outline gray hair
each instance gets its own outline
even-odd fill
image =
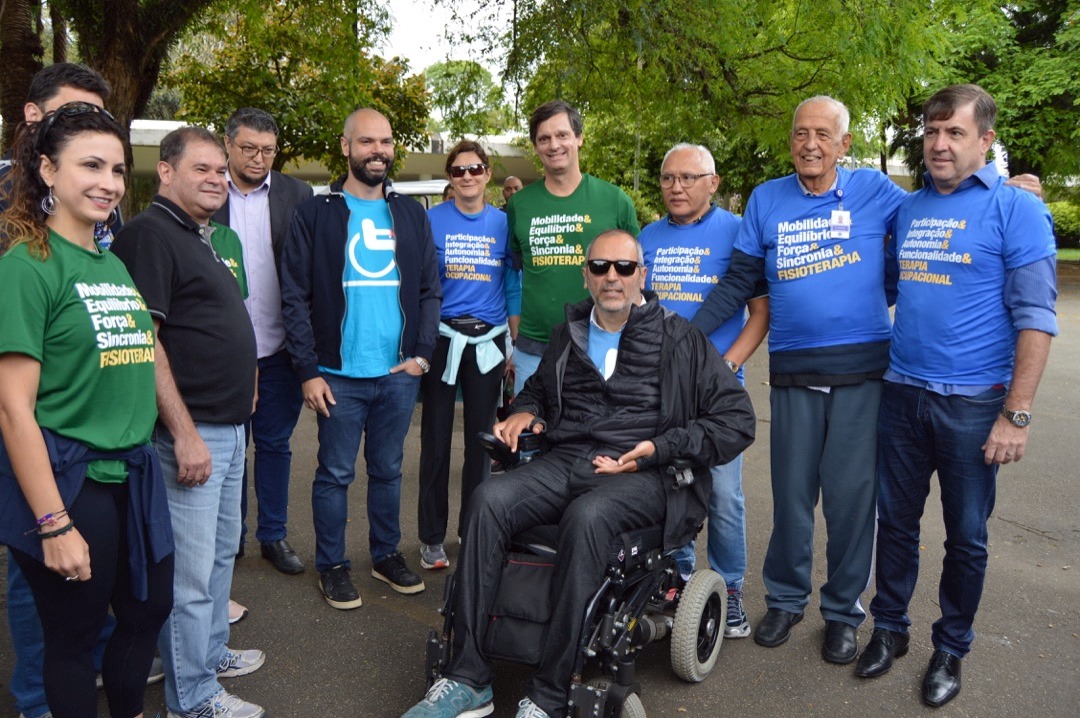
[[[819,103],[827,104],[835,110],[838,116],[838,124],[839,134],[842,136],[848,133],[850,122],[850,113],[847,107],[839,101],[827,95],[816,95],[801,102],[797,107],[793,115],[792,126],[792,132],[794,132],[795,126],[795,119],[799,111],[808,104]]]
[[[714,158],[710,151],[703,145],[687,143],[678,143],[668,150],[662,161],[661,168],[665,165],[669,157],[674,153],[679,151],[688,150],[696,152],[706,172],[714,175],[716,171]]]
[[[639,266],[645,267],[643,248],[640,242],[629,232],[620,228],[612,228],[599,233],[590,243],[586,251],[586,262],[591,259],[592,248],[599,239],[611,235],[622,235],[633,241],[635,245],[637,254],[637,259]]]
[[[271,115],[265,111],[257,108],[244,107],[237,110],[227,119],[225,134],[233,142],[240,128],[245,127],[259,133],[270,132],[277,136],[279,132],[279,127]]]

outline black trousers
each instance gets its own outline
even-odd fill
[[[441,378],[446,367],[450,338],[440,336],[431,363],[431,370],[421,380],[422,407],[418,513],[419,539],[426,545],[444,543],[448,522],[451,443],[453,433],[457,388],[461,387],[464,421],[464,460],[461,477],[461,503],[458,522],[459,533],[463,530],[465,510],[476,487],[490,476],[490,460],[477,438],[478,432],[490,432],[495,422],[495,414],[501,392],[504,362],[483,375],[477,367],[475,345],[467,345],[463,353],[455,385],[447,385]],[[505,333],[494,340],[500,350],[505,350]]]
[[[148,601],[137,601],[131,593],[127,529],[128,491],[127,484],[105,484],[87,479],[68,512],[90,550],[91,578],[86,581],[69,581],[31,556],[15,549],[11,551],[30,586],[42,625],[44,640],[44,687],[49,707],[54,718],[85,718],[97,715],[97,701],[92,653],[111,606],[118,622],[104,653],[102,673],[110,714],[115,718],[132,718],[143,712],[145,687],[159,632],[172,607],[173,554],[148,567]]]
[[[559,523],[558,554],[553,585],[553,611],[539,667],[527,685],[526,695],[553,718],[565,716],[568,690],[585,607],[602,582],[610,546],[621,532],[663,523],[666,511],[666,489],[658,470],[610,476],[594,474],[589,453],[556,448],[541,458],[478,486],[467,514],[456,584],[453,657],[444,675],[477,688],[489,685],[495,676],[481,649],[489,612],[511,537],[527,528],[537,525]]]

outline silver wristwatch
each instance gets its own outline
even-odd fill
[[[1019,428],[1026,428],[1031,422],[1032,418],[1032,414],[1026,411],[1003,409],[1002,414],[1010,423]]]

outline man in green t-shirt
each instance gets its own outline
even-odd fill
[[[579,150],[583,142],[581,114],[572,106],[560,99],[540,105],[529,118],[530,138],[545,170],[544,180],[525,187],[510,198],[507,207],[511,249],[522,261],[522,309],[519,326],[510,325],[514,337],[515,393],[520,392],[526,379],[535,372],[548,341],[551,329],[564,320],[563,309],[566,304],[581,301],[587,296],[580,276],[587,247],[597,235],[606,230],[616,228],[624,229],[636,237],[639,231],[634,205],[628,196],[616,186],[580,171]]]

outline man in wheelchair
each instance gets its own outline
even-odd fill
[[[542,435],[543,455],[478,487],[467,510],[453,602],[453,641],[450,661],[424,699],[405,714],[404,718],[479,718],[493,712],[491,684],[494,675],[483,649],[492,604],[513,535],[542,524],[558,524],[558,547],[552,583],[551,615],[537,665],[516,718],[564,718],[585,608],[602,583],[613,541],[623,532],[662,524],[664,550],[684,546],[706,519],[710,486],[707,467],[730,462],[754,440],[755,418],[749,398],[705,336],[680,317],[660,307],[655,296],[643,292],[646,271],[639,243],[622,229],[600,233],[589,248],[583,277],[591,298],[566,308],[567,321],[556,328],[538,369],[513,404],[510,418],[494,426],[494,435],[516,451],[519,434],[529,431]],[[704,479],[679,487],[666,470],[675,460],[689,460]]]

